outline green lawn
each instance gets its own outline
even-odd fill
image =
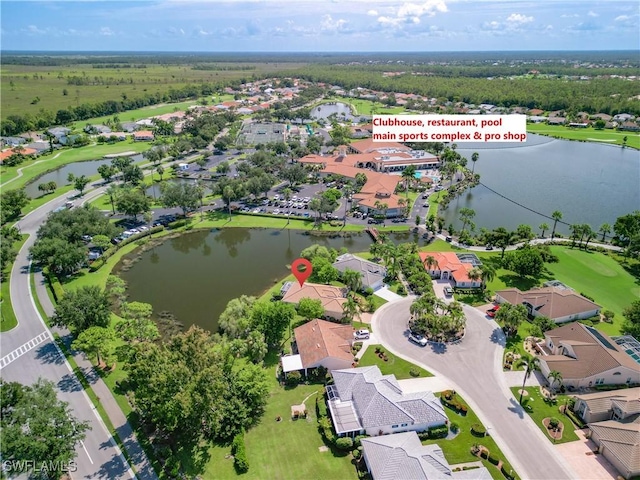
[[[149,149],[151,145],[146,142],[135,142],[128,140],[129,141],[119,142],[114,144],[94,145],[90,145],[78,148],[67,148],[57,151],[52,154],[46,154],[41,156],[36,159],[26,161],[18,167],[4,167],[0,168],[0,172],[3,185],[17,176],[17,169],[23,169],[23,176],[11,182],[4,188],[11,189],[20,188],[28,183],[33,179],[44,174],[48,171],[58,168],[68,163],[83,161],[100,159],[109,154],[114,154],[132,151],[139,153],[143,152]]]
[[[411,369],[417,369],[420,373],[419,377],[428,377],[433,376],[430,372],[390,353],[385,348],[380,345],[369,345],[366,351],[360,360],[358,367],[378,365],[383,375],[394,374],[398,380],[403,379],[416,378],[409,374]],[[383,350],[388,360],[386,362],[377,355],[375,351],[378,347]]]
[[[445,410],[450,422],[458,425],[459,429],[459,433],[453,438],[449,440],[445,439],[426,440],[422,442],[425,445],[436,444],[442,449],[446,459],[451,465],[462,463],[478,461],[480,458],[473,455],[470,451],[471,447],[475,444],[482,445],[489,449],[491,456],[502,459],[507,471],[512,469],[505,456],[501,451],[493,439],[489,436],[478,438],[471,433],[471,426],[475,424],[482,424],[477,416],[464,400],[458,395],[456,395],[457,400],[466,406],[468,410],[466,415],[460,415],[453,410],[445,406]],[[486,460],[482,460],[483,464],[489,471],[494,479],[499,479],[504,480],[503,476],[497,468]],[[441,396],[438,392],[437,397]]]
[[[315,397],[322,394],[324,388],[322,384],[299,385],[294,388],[284,388],[278,385],[275,376],[275,366],[272,359],[268,371],[272,386],[265,413],[260,423],[245,434],[245,442],[250,471],[240,477],[246,479],[339,479],[356,479],[357,475],[349,454],[334,454],[331,450],[322,453],[319,448],[325,445],[318,430],[315,409]],[[230,446],[216,446],[209,449],[210,458],[201,478],[230,479],[239,478],[234,469],[232,459],[225,458],[230,452]],[[307,419],[291,420],[291,406],[304,401],[309,414]],[[274,420],[279,416],[283,419],[279,423]]]
[[[619,131],[610,129],[604,130],[597,130],[593,128],[572,128],[564,126],[558,126],[543,124],[533,124],[531,123],[526,125],[528,132],[566,139],[573,140],[607,144],[613,144],[622,146],[624,137],[627,137],[627,145],[632,148],[640,149],[640,134],[632,132]]]
[[[355,108],[355,115],[370,115],[374,114],[378,115],[387,114],[397,114],[404,113],[406,110],[402,106],[389,107],[379,102],[376,102],[371,100],[357,99],[349,97],[335,97],[330,99],[330,101],[337,101],[348,104]]]
[[[233,213],[230,222],[228,213],[219,211],[215,212],[206,212],[205,221],[200,221],[200,215],[195,215],[193,222],[194,228],[210,228],[233,227],[256,228],[268,228],[325,231],[361,231],[365,228],[360,225],[354,225],[348,224],[344,226],[338,221],[339,225],[333,226],[326,222],[317,225],[312,219],[298,219],[292,218],[288,223],[286,217],[278,216],[257,215],[237,213]]]
[[[552,443],[553,439],[548,435],[547,430],[542,423],[545,418],[554,417],[558,419],[564,427],[561,440],[557,440],[553,443],[564,443],[579,440],[575,432],[576,428],[571,420],[566,416],[559,412],[559,406],[565,404],[569,397],[566,395],[557,395],[557,402],[553,404],[545,402],[539,387],[526,387],[527,396],[523,396],[523,406],[534,422],[543,432]],[[519,387],[512,387],[511,390],[516,400],[519,400]]]

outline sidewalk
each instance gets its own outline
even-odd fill
[[[83,373],[107,414],[119,438],[127,453],[129,462],[139,479],[158,480],[152,466],[121,409],[117,403],[111,392],[102,379],[95,371],[91,362],[87,360],[83,353],[75,352],[73,357],[79,368]],[[41,272],[33,272],[35,287],[35,292],[47,316],[51,317],[55,311],[46,290],[45,280]],[[70,334],[68,330],[53,327],[52,331],[59,333],[62,338],[66,340],[66,344],[70,351]]]

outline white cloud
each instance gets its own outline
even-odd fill
[[[630,19],[631,18],[627,15],[621,15],[617,17],[614,20],[618,22],[622,21],[626,21]]]
[[[29,25],[27,28],[28,33],[30,34],[37,35],[41,35],[46,33],[46,30],[39,29],[37,26],[33,25]]]
[[[590,11],[586,14],[590,17],[597,17],[600,15],[592,11]]]
[[[372,9],[367,12],[367,15],[372,16],[378,16],[378,11]]]
[[[404,24],[419,24],[422,17],[432,17],[439,13],[444,13],[449,11],[444,0],[428,0],[421,3],[405,3],[394,11],[392,10],[392,15],[386,15],[378,17],[377,22],[381,25],[385,26],[398,27]]]
[[[337,32],[341,32],[347,30],[348,21],[341,19],[333,20],[330,14],[325,14],[322,18],[320,25],[322,31]]]
[[[532,22],[535,18],[532,16],[526,16],[522,14],[513,13],[505,20],[508,22],[516,24],[523,24]]]
[[[115,31],[114,33],[109,27],[101,27],[99,33],[102,36],[111,36],[115,35]]]
[[[563,14],[559,17],[564,18],[577,18],[580,16],[577,14]]]

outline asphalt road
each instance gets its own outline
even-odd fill
[[[12,270],[10,284],[12,305],[19,323],[17,327],[0,335],[0,349],[2,357],[0,364],[0,375],[4,380],[30,384],[34,382],[40,377],[54,382],[60,400],[67,401],[77,419],[89,421],[92,428],[87,434],[86,439],[77,446],[77,471],[71,473],[72,478],[111,479],[136,478],[93,406],[62,354],[51,338],[50,334],[34,303],[29,281],[29,267],[28,250],[33,244],[37,229],[49,212],[65,203],[66,197],[60,197],[35,210],[19,221],[20,231],[31,235],[18,254]]]
[[[475,308],[464,306],[467,322],[465,338],[457,345],[428,344],[425,348],[409,342],[407,327],[410,315],[409,310],[414,296],[384,305],[374,315],[372,322],[373,330],[382,344],[393,353],[422,366],[436,375],[447,379],[471,406],[501,449],[515,470],[522,478],[540,480],[558,480],[578,478],[563,461],[550,442],[520,406],[507,386],[501,367],[505,338],[497,324]]]

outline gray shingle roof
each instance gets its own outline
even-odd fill
[[[403,393],[394,375],[383,376],[377,366],[353,368],[333,371],[334,384],[341,401],[352,401],[363,427],[370,428],[400,424],[444,423],[447,419],[442,405],[432,392]]]
[[[384,279],[386,275],[386,269],[380,265],[351,254],[344,254],[336,258],[333,264],[334,267],[341,272],[349,269],[360,273],[362,278],[362,284],[365,289]]]

